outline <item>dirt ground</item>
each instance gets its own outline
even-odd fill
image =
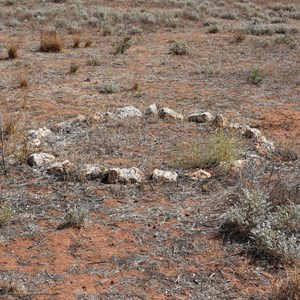
[[[181,175],[177,183],[157,183],[150,179],[140,184],[106,184],[98,180],[90,181],[67,178],[62,180],[18,162],[16,156],[27,130],[43,127],[53,128],[59,123],[81,114],[89,117],[96,112],[116,112],[120,107],[132,105],[143,111],[152,103],[171,108],[187,117],[190,113],[201,110],[224,114],[232,123],[246,124],[259,129],[279,146],[300,154],[300,78],[299,33],[290,33],[298,47],[291,47],[279,39],[283,34],[261,35],[247,34],[241,42],[235,42],[235,28],[252,19],[241,11],[237,19],[223,18],[222,12],[231,12],[235,4],[246,1],[225,1],[225,6],[219,5],[221,1],[209,1],[214,6],[200,14],[197,20],[181,20],[177,26],[153,25],[146,24],[140,33],[131,35],[131,47],[123,54],[114,55],[112,43],[122,39],[125,31],[103,37],[103,27],[83,26],[79,48],[73,48],[74,34],[62,28],[64,44],[62,53],[39,52],[41,30],[50,24],[36,25],[32,18],[15,27],[6,26],[0,33],[0,108],[6,122],[12,121],[17,127],[5,141],[8,175],[0,175],[0,198],[13,204],[14,211],[10,222],[0,229],[0,299],[7,299],[199,299],[266,299],[274,280],[281,275],[283,267],[276,268],[264,261],[255,261],[245,253],[245,244],[225,242],[218,232],[224,214],[231,205],[230,199],[240,185],[239,181],[230,177],[214,176],[208,180],[196,182]],[[189,145],[194,141],[207,140],[212,132],[208,126],[185,121],[181,122],[142,117],[137,119],[112,119],[76,124],[66,133],[57,132],[54,138],[47,138],[38,151],[50,152],[61,160],[68,159],[79,169],[85,164],[93,163],[114,167],[140,167],[148,177],[155,168],[174,170],[182,174],[187,171],[170,165],[170,156],[179,144]],[[87,5],[102,5],[126,10],[137,6],[145,10],[177,8],[177,2],[133,1],[86,1]],[[87,224],[79,228],[61,228],[66,210],[71,207],[85,208],[89,213]],[[255,67],[264,71],[264,81],[257,85],[249,83],[248,75]],[[188,55],[171,55],[170,48],[174,42],[184,43],[188,49]],[[19,43],[19,59],[7,59],[6,47],[10,43]],[[300,163],[284,161],[283,170],[294,174],[299,179]],[[27,6],[21,1],[10,5],[1,0],[1,7],[12,13],[6,17],[9,21],[19,6]],[[221,29],[216,33],[208,33],[204,21],[215,18]],[[117,91],[111,95],[102,91],[107,83],[116,83]],[[286,23],[300,30],[300,19],[288,17]],[[54,5],[61,5],[64,12],[77,1],[63,1]],[[80,66],[74,74],[69,73],[71,62]],[[28,87],[20,88],[20,79],[23,75],[28,82]],[[99,59],[99,65],[90,65],[86,62],[92,57]],[[252,1],[264,12],[269,4]],[[87,38],[93,39],[91,47],[83,47]],[[30,1],[28,5],[29,9],[41,4]],[[297,5],[297,1],[285,1],[286,5]],[[284,160],[278,155],[278,164]]]

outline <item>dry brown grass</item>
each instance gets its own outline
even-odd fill
[[[92,39],[89,37],[88,37],[85,42],[85,47],[90,47],[92,44]]]
[[[73,48],[79,48],[81,39],[81,35],[79,34],[74,34],[73,37]]]
[[[294,267],[293,269],[289,270],[286,271],[286,279],[274,283],[275,287],[272,290],[272,292],[268,299],[269,300],[299,300],[300,298],[300,274],[299,267]]]
[[[4,136],[7,137],[13,135],[17,132],[17,116],[8,115],[4,115]]]
[[[45,52],[61,52],[63,48],[63,44],[62,39],[59,33],[55,31],[45,31],[47,32],[42,32],[40,36],[40,51]]]
[[[20,45],[16,43],[11,43],[6,46],[7,48],[7,52],[9,60],[10,59],[17,59],[19,56],[18,52]]]
[[[29,80],[28,82],[27,74],[24,72],[22,72],[19,76],[19,87],[22,88],[27,88],[29,85]]]

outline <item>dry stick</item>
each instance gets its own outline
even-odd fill
[[[1,140],[2,152],[1,150],[2,156],[2,162],[4,175],[6,175],[7,171],[6,172],[5,160],[4,143],[4,126],[3,115],[1,111],[0,113],[0,117],[1,117],[0,121],[1,129]]]

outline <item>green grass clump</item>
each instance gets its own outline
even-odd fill
[[[103,88],[104,92],[108,94],[112,94],[117,92],[118,90],[118,85],[116,83],[112,82],[105,84]]]
[[[224,131],[225,130],[219,128],[215,130],[213,135],[207,143],[195,142],[191,144],[186,147],[182,147],[174,152],[171,156],[171,165],[175,167],[186,168],[196,168],[211,167],[221,165],[230,165],[233,161],[239,157],[239,153],[240,143],[232,133]]]
[[[248,82],[251,84],[258,85],[262,83],[265,77],[265,76],[262,70],[258,68],[255,68],[250,71],[248,78]]]

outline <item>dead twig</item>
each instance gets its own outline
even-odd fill
[[[3,115],[1,111],[0,114],[0,118],[1,132],[0,130],[1,138],[1,143],[2,151],[1,149],[2,162],[3,172],[5,176],[7,173],[5,162],[5,157],[4,140],[4,124]]]

